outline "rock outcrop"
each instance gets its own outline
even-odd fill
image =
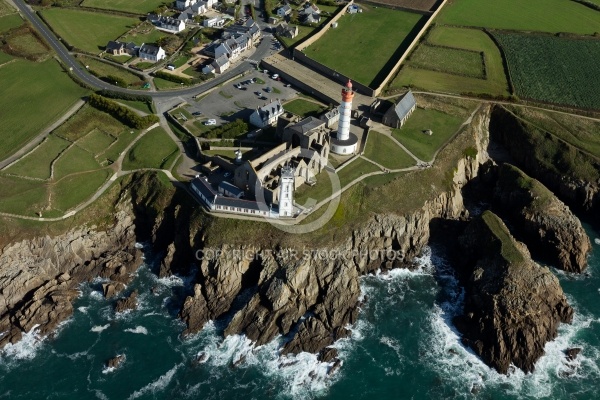
[[[488,364],[505,375],[512,364],[526,372],[533,372],[535,363],[544,353],[545,342],[555,339],[559,323],[571,323],[573,311],[566,299],[557,278],[546,267],[542,267],[532,261],[526,247],[511,236],[506,226],[495,214],[487,211],[471,222],[460,239],[464,263],[459,271],[466,290],[463,316],[455,318],[455,324],[463,336],[463,340]]]
[[[73,313],[72,301],[78,296],[78,285],[99,276],[123,283],[129,279],[128,268],[139,265],[140,255],[135,247],[134,225],[130,213],[122,207],[115,216],[115,226],[108,231],[98,231],[94,228],[80,227],[56,237],[40,237],[11,244],[0,250],[0,332],[8,332],[0,338],[0,348],[9,343],[15,343],[27,332],[36,327],[38,334],[44,336],[51,334],[58,325]],[[113,291],[107,288],[105,294],[113,296]]]
[[[120,367],[121,365],[125,360],[125,355],[123,354],[119,354],[114,357],[110,358],[105,364],[106,368],[111,369],[116,369]]]
[[[138,293],[135,289],[129,296],[119,299],[115,304],[115,312],[120,313],[131,310],[135,310],[137,307],[137,297]]]
[[[500,215],[509,220],[515,237],[527,244],[528,248],[537,259],[545,261],[558,268],[570,272],[581,272],[587,267],[587,256],[591,249],[591,243],[580,222],[567,206],[538,181],[528,176],[516,167],[505,163],[499,168],[497,184],[494,193],[494,209],[500,210]]]

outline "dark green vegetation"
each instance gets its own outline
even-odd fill
[[[75,9],[51,8],[41,12],[41,14],[57,34],[69,45],[82,50],[95,54],[99,54],[110,40],[114,40],[130,29],[135,24],[139,22],[136,18],[127,17],[116,15],[84,11]]]
[[[242,135],[249,131],[249,125],[241,119],[236,119],[236,120],[223,125],[219,127],[214,128],[201,135],[202,136],[208,138],[232,139]]]
[[[446,5],[438,17],[437,22],[442,24],[530,31],[538,31],[555,33],[560,32],[569,32],[581,34],[593,34],[599,30],[600,22],[600,13],[576,2],[565,0],[496,0],[492,1],[470,0],[456,0]]]
[[[152,114],[153,115],[140,116],[132,110],[104,97],[95,94],[91,94],[88,100],[90,105],[109,114],[123,123],[131,127],[138,129],[143,129],[159,121],[157,116]]]
[[[31,28],[30,26],[25,24],[0,34],[0,50],[5,53],[12,56],[22,58],[36,62],[40,62],[46,59],[50,56],[50,51],[48,46],[39,37],[36,31]]]
[[[498,179],[498,184],[506,193],[520,193],[524,191],[531,194],[524,197],[522,207],[527,207],[534,210],[546,210],[550,204],[554,199],[554,194],[538,181],[530,177],[518,168],[510,164],[506,163],[499,168]],[[518,196],[515,196],[513,204],[517,204],[517,200]]]
[[[358,158],[338,172],[338,176],[340,180],[340,183],[342,188],[350,183],[354,180],[368,173],[380,171],[381,169],[372,163],[368,161],[361,158]]]
[[[398,169],[410,167],[415,164],[415,160],[411,157],[390,138],[383,134],[376,131],[370,131],[363,156],[389,169]]]
[[[3,32],[16,27],[20,26],[23,22],[23,21],[19,15],[15,13],[16,14],[12,14],[1,16],[0,17],[0,32]]]
[[[521,251],[516,247],[515,240],[511,235],[508,229],[499,217],[492,212],[487,210],[481,215],[481,219],[488,229],[494,240],[488,245],[495,247],[500,247],[500,253],[504,259],[511,263],[519,263],[524,261],[524,259]]]
[[[393,130],[393,136],[418,158],[424,161],[431,160],[440,147],[447,142],[450,137],[457,131],[463,120],[461,117],[452,114],[448,114],[438,110],[417,108],[402,128]],[[430,130],[434,133],[430,135],[425,134],[425,130]]]
[[[359,14],[345,15],[338,20],[338,28],[328,30],[324,36],[304,50],[305,54],[315,60],[346,75],[363,84],[375,87],[389,71],[414,38],[425,21],[423,15],[379,7],[380,8],[369,8]],[[367,52],[369,57],[364,57]]]
[[[324,105],[316,103],[299,98],[284,104],[284,109],[289,112],[291,112],[302,117],[313,116],[317,116],[324,112],[327,109]]]
[[[162,0],[139,0],[135,1],[127,0],[84,0],[81,5],[85,7],[89,7],[113,10],[122,11],[140,14],[147,14],[166,2]]]
[[[600,40],[594,39],[576,39],[546,35],[507,33],[495,31],[493,34],[502,47],[506,56],[511,80],[518,96],[522,98],[592,109],[600,109],[600,79],[594,78],[600,76],[600,64],[598,60],[600,53]]]
[[[118,86],[127,87],[132,86],[139,87],[144,84],[144,80],[135,74],[123,68],[89,57],[83,56],[79,56],[77,60],[94,75],[112,84],[119,82]]]
[[[488,94],[496,96],[510,96],[508,82],[503,65],[502,55],[492,39],[482,30],[476,29],[442,26],[438,26],[432,28],[425,37],[425,42],[415,49],[391,83],[388,91],[393,92],[405,86],[443,92],[460,93]],[[415,63],[413,58],[428,54],[423,48],[428,49],[436,59],[447,57],[447,60],[443,60],[433,63],[428,59]],[[474,74],[481,73],[482,67],[479,63],[476,68],[475,56],[473,52],[482,53],[485,67],[485,79]],[[465,58],[471,59],[471,74],[464,74],[466,68],[461,64]],[[443,46],[443,51],[438,47]]]
[[[156,168],[161,169],[170,168],[174,160],[177,155],[178,149],[176,145],[162,128],[156,128],[146,133],[140,140],[139,139],[131,149],[125,158],[123,166],[124,169],[131,170],[142,168]]]

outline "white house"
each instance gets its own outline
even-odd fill
[[[277,121],[278,117],[284,113],[283,107],[278,99],[266,105],[258,108],[250,115],[249,122],[253,125],[259,128],[263,128],[270,125],[274,125]]]
[[[196,0],[179,0],[175,1],[175,8],[182,11],[196,3]]]
[[[211,17],[213,18],[208,18],[203,21],[203,26],[206,27],[222,27],[226,20],[220,17]]]
[[[207,65],[202,68],[202,72],[205,74],[216,73],[220,74],[224,72],[230,67],[230,63],[229,59],[226,55],[222,55]]]
[[[166,54],[163,48],[147,44],[142,44],[141,48],[140,46],[138,57],[146,60],[156,62],[166,58]]]
[[[178,33],[185,30],[185,21],[175,18],[164,16],[159,16],[150,20],[155,25],[157,29],[171,33]]]
[[[290,6],[287,4],[283,5],[285,6],[280,7],[276,10],[276,14],[280,17],[282,17],[282,18],[290,14],[291,14],[292,10]]]

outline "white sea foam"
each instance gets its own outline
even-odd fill
[[[3,363],[10,360],[18,360],[33,359],[39,349],[44,338],[40,337],[37,332],[37,327],[40,325],[35,325],[28,333],[24,333],[20,341],[14,344],[8,343],[0,352],[0,362]]]
[[[123,330],[126,332],[128,332],[138,334],[142,334],[146,335],[148,334],[148,330],[144,327],[139,325],[134,328],[130,328]]]
[[[183,286],[184,284],[184,278],[181,277],[176,275],[171,275],[166,277],[160,278],[157,279],[157,282],[163,285],[168,287],[172,287]]]
[[[87,311],[89,307],[81,306],[79,308],[78,306],[78,311],[80,311],[82,313],[87,314]]]
[[[128,399],[135,399],[149,393],[155,394],[162,391],[166,388],[173,378],[178,369],[184,365],[182,364],[178,364],[161,376],[156,380],[152,382],[140,389],[131,394]]]
[[[600,245],[600,238],[595,238],[594,240],[595,244]]]
[[[90,330],[91,332],[95,332],[99,333],[105,330],[110,327],[110,324],[106,324],[101,326],[99,325],[93,326]]]

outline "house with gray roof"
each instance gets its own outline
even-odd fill
[[[253,125],[259,128],[263,128],[270,125],[274,125],[277,121],[278,117],[284,113],[284,109],[279,100],[278,99],[267,104],[262,107],[259,107],[250,115],[249,122]]]
[[[382,118],[382,123],[393,128],[398,128],[402,127],[408,118],[414,111],[417,105],[416,100],[412,92],[410,90],[404,94],[396,104],[388,109],[385,113]]]
[[[298,26],[294,25],[289,25],[285,22],[281,22],[276,28],[276,34],[283,37],[294,38],[298,35],[299,31],[299,30]]]
[[[292,13],[292,8],[288,5],[290,4],[286,4],[281,7],[280,7],[276,10],[276,14],[280,17],[282,17],[282,18]]]
[[[118,41],[109,41],[105,48],[105,53],[117,56],[122,55],[137,55],[137,46],[132,42],[127,43]]]
[[[159,61],[166,58],[166,53],[162,47],[148,44],[142,44],[139,49],[139,55],[138,53],[139,58],[150,61],[155,62]]]

